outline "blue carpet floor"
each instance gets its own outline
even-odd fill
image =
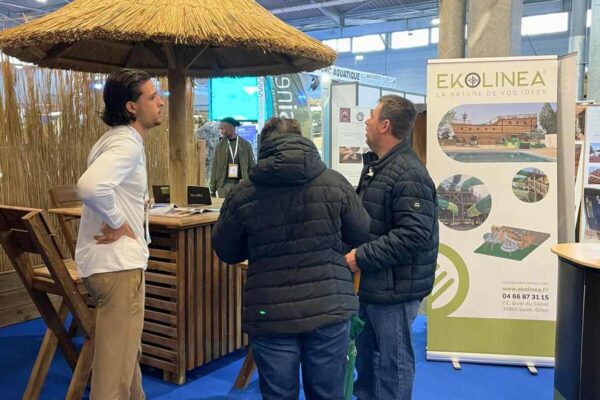
[[[470,364],[462,364],[462,370],[456,372],[448,362],[431,362],[425,360],[426,320],[425,316],[419,316],[413,326],[417,364],[417,369],[413,400],[458,400],[473,399],[492,400],[496,399],[517,400],[551,400],[553,389],[553,369],[540,368],[537,376],[532,376],[526,368]],[[244,352],[239,351],[231,355],[202,367],[188,372],[186,384],[181,386],[165,383],[162,379],[162,372],[151,368],[143,368],[144,378],[143,383],[148,399],[173,400],[207,400],[234,399],[257,400],[261,398],[256,374],[246,391],[230,391],[231,387],[243,360]],[[45,327],[40,319],[0,329],[0,399],[6,400],[21,399],[28,377],[41,342]],[[70,370],[58,350],[43,389],[41,399],[46,400],[63,399],[71,376]]]

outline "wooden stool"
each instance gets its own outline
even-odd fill
[[[52,187],[49,191],[53,208],[75,207],[79,207],[83,205],[76,185],[72,184]],[[65,239],[72,258],[74,259],[77,236],[77,232],[74,226],[78,223],[79,218],[62,215],[57,215],[58,220],[60,227]]]
[[[0,206],[0,242],[39,312],[48,327],[22,399],[38,399],[47,373],[57,346],[61,349],[67,362],[74,372],[65,398],[70,400],[82,397],[90,375],[93,357],[93,345],[94,313],[87,306],[84,296],[85,291],[81,279],[77,276],[76,266],[72,260],[64,260],[68,255],[53,232],[43,210],[16,207]],[[81,330],[84,337],[83,347],[79,353],[63,325],[68,310],[72,313],[73,318]],[[57,313],[48,294],[59,295],[62,299]],[[42,257],[45,266],[38,267],[31,259]]]

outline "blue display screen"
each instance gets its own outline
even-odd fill
[[[219,120],[226,117],[232,117],[240,121],[258,121],[258,89],[256,77],[245,77],[243,78],[213,78],[210,82],[210,103],[209,118],[212,120]]]
[[[253,124],[251,125],[245,125],[239,126],[236,130],[237,134],[251,143],[256,160],[257,154],[257,126]]]

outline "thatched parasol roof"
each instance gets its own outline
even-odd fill
[[[106,73],[121,67],[141,68],[155,75],[166,75],[169,68],[184,69],[187,76],[199,77],[220,76],[262,75],[314,70],[332,64],[337,56],[334,51],[278,19],[252,0],[76,0],[57,11],[23,25],[0,32],[0,47],[5,53],[24,61],[34,63],[44,67]]]
[[[75,0],[68,5],[50,14],[20,26],[0,32],[0,48],[7,54],[42,67],[106,73],[124,67],[143,69],[154,75],[167,75],[169,87],[169,170],[172,198],[179,203],[185,202],[185,186],[189,183],[187,170],[188,138],[186,131],[185,87],[187,77],[274,75],[290,72],[311,71],[333,64],[337,54],[324,45],[282,22],[252,0]]]

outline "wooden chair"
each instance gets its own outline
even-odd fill
[[[94,313],[87,306],[84,296],[83,284],[77,273],[73,260],[65,260],[67,253],[50,227],[44,210],[4,206],[0,206],[0,243],[6,252],[23,284],[48,327],[22,399],[38,399],[44,381],[57,346],[61,349],[67,362],[74,372],[65,398],[70,400],[82,397],[90,375],[93,356]],[[80,353],[76,348],[64,326],[65,317],[69,310],[84,335],[84,343]],[[61,296],[61,303],[57,312],[49,298],[49,294]],[[45,265],[37,266],[31,261],[40,255]]]
[[[72,207],[77,207],[83,205],[76,185],[72,184],[52,187],[49,191],[53,208]],[[75,258],[75,251],[77,236],[75,226],[80,218],[61,215],[57,215],[60,227],[67,243],[67,246],[73,259]]]

